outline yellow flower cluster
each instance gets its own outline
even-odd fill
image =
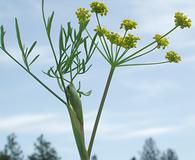
[[[88,9],[82,8],[78,8],[76,12],[76,15],[78,19],[80,25],[81,24],[87,24],[89,22],[91,14],[90,13]]]
[[[131,34],[129,34],[122,40],[120,45],[125,48],[128,49],[136,47],[138,39],[139,41],[140,39],[140,38]]]
[[[180,26],[182,29],[187,27],[190,28],[191,27],[191,23],[192,23],[191,19],[190,19],[185,15],[183,14],[185,13],[177,12],[176,11],[174,18],[175,18],[174,22],[175,20],[175,25],[178,26]]]
[[[98,36],[102,37],[104,35],[108,34],[110,32],[104,27],[99,28],[101,27],[99,26],[97,26],[94,30],[98,35]]]
[[[131,34],[126,35],[128,36],[123,37],[117,33],[113,32],[110,31],[103,27],[100,28],[98,25],[95,30],[100,37],[103,36],[104,36],[111,42],[109,43],[115,44],[124,48],[128,49],[136,47],[137,41],[141,39],[140,38],[135,36]]]
[[[108,11],[108,10],[107,6],[103,3],[96,1],[92,2],[90,5],[92,14],[93,13],[100,14],[102,16],[107,15]]]
[[[163,37],[159,34],[157,34],[152,38],[156,40],[157,44],[157,48],[161,48],[161,46],[164,50],[169,44],[169,43],[168,39],[164,37],[162,38]]]
[[[124,19],[121,24],[120,28],[122,29],[123,27],[127,32],[129,30],[136,29],[137,24],[138,23],[133,20],[129,19]]]
[[[174,51],[171,51],[167,52],[167,53],[165,58],[169,60],[169,62],[170,62],[173,63],[171,62],[179,63],[181,61],[181,57]]]
[[[113,44],[119,45],[121,37],[118,33],[113,32],[109,32],[105,35],[108,40]]]

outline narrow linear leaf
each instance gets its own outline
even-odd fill
[[[36,45],[37,43],[37,41],[35,41],[30,48],[27,54],[27,58],[32,51]]]
[[[5,32],[3,25],[1,25],[1,30],[0,28],[1,36],[0,34],[1,38],[1,46],[3,50],[7,50],[5,48],[4,40]]]
[[[72,64],[73,58],[72,57],[68,57],[66,63],[65,62],[65,67],[64,72],[67,72],[71,66]]]
[[[65,49],[68,43],[69,37],[70,37],[66,32],[64,28],[62,28],[63,33],[65,37]]]
[[[78,39],[77,37],[77,33],[75,28],[74,30],[74,40]]]
[[[82,67],[84,73],[86,70],[85,62],[83,58],[82,63]]]
[[[68,31],[66,32],[68,32],[68,36],[69,36],[72,42],[74,42],[72,35],[72,30],[73,30],[71,26],[71,23],[69,22],[67,23],[68,27]]]
[[[51,78],[56,78],[54,73],[54,75],[52,71],[53,71],[53,67],[50,67],[50,69],[47,71],[47,73],[45,71],[42,71],[44,74],[48,75],[49,77],[51,77]],[[52,74],[51,73],[52,72]],[[53,75],[52,74],[53,74]]]
[[[84,46],[86,57],[88,57],[88,50],[87,45],[87,41],[85,39],[84,44]]]
[[[30,62],[29,66],[31,66],[37,59],[40,55],[38,55]]]
[[[47,32],[50,36],[52,21],[53,23],[54,12],[54,10],[51,15],[48,19],[47,25],[46,30],[47,28]]]
[[[19,47],[22,53],[23,54],[24,54],[24,50],[21,39],[19,27],[18,22],[16,17],[15,19],[15,25],[17,38]]]
[[[65,52],[70,48],[71,44],[69,45],[65,48]]]
[[[64,53],[65,50],[63,38],[63,30],[62,26],[61,26],[59,38],[59,50],[61,54],[63,50]]]
[[[47,73],[43,71],[42,70],[43,73],[52,78],[57,78],[53,76],[48,74],[49,73]]]
[[[92,63],[85,71],[85,72],[89,72],[87,71],[92,67]]]
[[[95,49],[97,47],[95,43],[95,41],[97,37],[98,34],[96,33],[92,40],[89,51],[89,54],[94,53],[92,51],[95,45]]]
[[[91,57],[94,53],[97,47],[95,45],[93,49],[91,52],[92,53],[90,53],[88,58],[90,59]]]

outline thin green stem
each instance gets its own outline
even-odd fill
[[[139,50],[135,52],[129,56],[120,61],[119,64],[125,63],[125,62],[129,61],[130,58],[142,51],[146,49],[156,43],[157,41],[156,40],[152,42]],[[166,36],[175,30],[178,26],[175,26],[175,27],[163,35],[160,39],[164,38]],[[123,57],[121,56],[119,60]]]
[[[116,62],[121,48],[123,47],[121,46],[120,45],[116,53],[115,62]],[[122,43],[123,43],[125,37],[127,33],[127,30],[126,30],[123,36],[121,44]]]
[[[109,59],[104,55],[104,54],[98,46],[98,44],[94,42],[96,47],[100,53],[106,60],[110,65]],[[85,30],[90,39],[93,40],[93,39],[88,30],[86,28]]]
[[[109,88],[113,75],[115,68],[111,67],[110,71],[106,84],[102,98],[100,104],[96,118],[94,126],[90,140],[88,148],[88,153],[89,157],[90,157],[94,141],[98,126],[101,115],[103,108],[106,98]]]
[[[153,51],[157,48],[157,46],[148,51],[136,56],[131,58],[130,60],[129,58],[129,61],[135,59],[139,57],[141,57]]]
[[[114,52],[113,49],[113,43],[110,43],[110,47],[112,58],[113,59]]]
[[[48,32],[47,31],[47,25],[44,12],[44,0],[42,0],[42,15],[44,23],[44,26],[46,31],[50,46],[51,46],[52,51],[56,64],[57,66],[58,64],[57,57],[55,51],[54,46],[53,46],[51,38]]]
[[[102,36],[106,47],[107,51],[111,58],[111,54],[107,43],[104,35]],[[102,30],[100,22],[98,15],[99,14],[96,14],[96,18],[98,23],[98,25],[100,29],[101,30]],[[111,64],[113,61],[113,59],[111,59]]]
[[[40,84],[46,89],[59,100],[64,104],[67,106],[67,103],[59,96],[46,85],[37,77],[32,73],[28,71],[25,67],[12,56],[11,55],[11,54],[2,48],[0,47],[1,50],[3,51],[16,63],[29,74]]]
[[[112,62],[112,60],[111,56],[107,51],[105,47],[104,42],[103,42],[101,37],[99,37],[101,44],[107,57],[110,62]]]
[[[160,62],[156,62],[148,63],[134,64],[123,64],[118,66],[118,67],[122,67],[135,66],[142,66],[155,65],[163,64],[170,63],[169,61],[164,61]]]
[[[129,50],[130,49],[125,49],[118,59],[117,60],[117,65],[119,62]]]

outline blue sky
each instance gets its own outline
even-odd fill
[[[122,68],[116,70],[109,92],[98,131],[93,151],[98,155],[100,160],[113,159],[113,160],[124,159],[128,159],[134,155],[138,155],[145,139],[151,136],[156,140],[160,149],[172,148],[176,150],[181,160],[194,160],[195,156],[194,150],[195,140],[195,101],[194,97],[195,85],[194,86],[195,78],[194,74],[195,68],[195,41],[194,37],[195,33],[195,27],[193,25],[191,29],[177,30],[168,37],[171,43],[167,50],[175,50],[182,55],[182,62],[179,64],[171,64],[156,66]],[[64,159],[76,160],[78,157],[74,140],[72,134],[70,123],[66,109],[62,104],[11,61],[4,53],[0,51],[0,72],[1,76],[0,83],[0,148],[4,145],[6,137],[9,133],[15,132],[18,136],[18,140],[27,154],[33,150],[33,143],[41,133],[45,134],[46,138],[52,142]],[[149,0],[145,1],[141,0],[121,0],[120,2],[115,0],[105,2],[109,8],[109,15],[101,19],[103,25],[112,30],[119,31],[119,27],[120,23],[123,18],[131,18],[136,20],[139,25],[137,30],[132,32],[141,37],[142,41],[139,42],[138,47],[141,47],[150,42],[154,34],[159,33],[164,33],[174,26],[173,16],[176,11],[181,11],[185,13],[195,22],[195,1],[189,0]],[[25,0],[1,0],[0,7],[0,24],[4,25],[6,29],[6,44],[12,54],[19,59],[21,58],[17,44],[14,28],[14,17],[18,18],[24,42],[28,45],[34,40],[38,40],[38,44],[35,50],[34,54],[40,53],[41,57],[33,67],[33,72],[58,93],[61,94],[55,82],[42,74],[42,71],[47,69],[52,65],[53,61],[41,18],[41,1]],[[83,77],[81,77],[84,89],[93,89],[93,94],[88,98],[83,98],[84,111],[86,124],[85,125],[87,140],[90,135],[94,121],[96,112],[103,90],[109,69],[109,67],[97,51],[93,59],[93,68]],[[82,6],[86,8],[91,1],[87,1],[46,0],[47,14],[55,9],[55,16],[54,25],[52,30],[54,37],[53,41],[56,42],[60,24],[65,24],[70,20],[75,27],[77,23],[74,12],[77,8]],[[140,59],[140,62],[162,60],[164,56],[164,51],[159,50],[152,54],[146,58]],[[95,18],[90,24],[89,30],[96,26]]]

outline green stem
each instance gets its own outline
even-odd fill
[[[156,65],[168,63],[171,61],[163,61],[161,62],[156,62],[148,63],[134,64],[126,64],[120,65],[117,67],[121,67],[134,66],[141,66],[152,65]]]
[[[111,65],[112,59],[111,55],[107,52],[107,51],[105,47],[104,42],[103,42],[101,37],[99,37],[100,41],[106,55],[106,56],[108,59]]]
[[[119,46],[119,47],[116,53],[115,62],[117,61],[120,50],[122,46]],[[122,43],[123,43],[124,40],[127,33],[127,30],[126,30],[123,36],[121,44]]]
[[[107,50],[107,52],[109,55],[109,57],[112,57],[107,43],[104,35],[102,36]],[[99,30],[102,30],[100,22],[98,15],[99,14],[96,14],[96,18],[98,23],[99,28],[101,29]],[[111,63],[113,63],[113,59],[111,59]]]
[[[38,81],[39,85],[40,84],[52,94],[64,104],[67,106],[67,103],[59,96],[46,85],[38,78],[32,73],[30,72],[20,63],[12,56],[11,55],[11,54],[7,52],[7,51],[0,47],[0,49],[4,51],[11,59],[21,67],[37,81]]]
[[[139,57],[141,57],[153,51],[157,48],[157,46],[148,51],[136,56],[129,59],[129,61],[135,59]]]
[[[90,140],[88,148],[88,153],[89,157],[90,157],[94,141],[95,137],[99,122],[103,108],[106,98],[109,88],[112,78],[115,68],[113,67],[111,67],[110,71],[106,84],[102,98],[100,104],[96,118],[94,126]]]
[[[142,51],[156,43],[157,41],[156,40],[152,42],[139,50],[129,56],[125,58],[119,62],[118,62],[119,64],[119,65],[128,61],[129,61],[130,58]],[[163,35],[160,39],[164,38],[166,36],[175,30],[178,26],[175,26],[175,27]],[[118,61],[123,57],[121,55],[120,58],[119,57]]]
[[[104,54],[98,46],[98,44],[94,42],[96,47],[100,53],[106,60],[110,65],[109,59],[104,55]],[[85,29],[87,34],[92,41],[93,39],[88,30],[86,29]]]

